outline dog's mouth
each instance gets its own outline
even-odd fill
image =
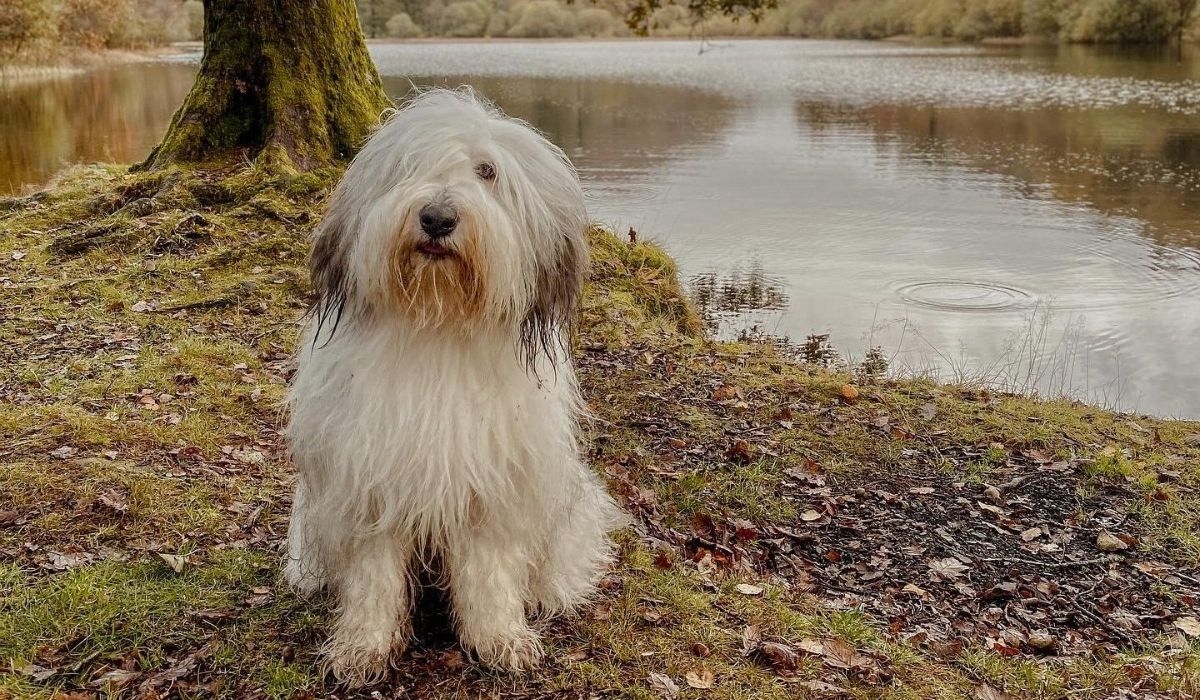
[[[426,241],[417,246],[417,251],[428,258],[439,259],[454,255],[454,250],[435,241]]]

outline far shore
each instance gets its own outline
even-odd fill
[[[65,52],[61,55],[35,62],[0,63],[0,83],[10,84],[42,80],[77,74],[106,66],[146,62],[160,60],[165,56],[202,51],[201,42],[181,42],[167,45],[137,49],[106,49],[97,51],[80,49]]]

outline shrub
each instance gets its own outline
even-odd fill
[[[485,35],[489,37],[500,37],[505,36],[509,28],[509,22],[510,18],[509,13],[503,10],[493,9],[489,16],[487,25],[485,29]]]
[[[1064,23],[1068,38],[1074,41],[1093,42],[1122,42],[1129,43],[1166,41],[1173,29],[1171,21],[1172,10],[1167,0],[1087,0],[1072,13],[1072,21]]]
[[[66,0],[61,6],[58,18],[58,30],[60,38],[65,44],[97,49],[110,45],[123,20],[129,18],[128,2],[110,2],[106,0]]]
[[[54,6],[47,0],[0,0],[0,52],[7,54],[15,54],[27,50],[35,43],[53,38],[56,30],[54,19]]]
[[[612,34],[616,21],[613,15],[605,9],[599,8],[584,8],[577,14],[577,30],[578,34],[591,37],[608,36]]]
[[[183,13],[186,23],[186,28],[188,39],[195,40],[202,38],[204,17],[203,16],[203,3],[199,0],[187,0],[183,5]]]
[[[385,26],[387,36],[397,38],[413,38],[421,36],[423,33],[422,28],[406,13],[402,12],[390,17]]]
[[[489,14],[487,10],[476,2],[466,1],[453,2],[446,7],[441,16],[441,23],[442,33],[447,36],[458,37],[479,37],[484,35],[488,24]]]
[[[508,36],[521,37],[568,37],[576,35],[577,27],[575,15],[554,0],[533,0],[532,2],[519,4],[513,8],[513,22],[507,33]]]

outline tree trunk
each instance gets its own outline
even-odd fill
[[[368,53],[352,0],[204,0],[204,54],[198,77],[183,105],[175,114],[165,136],[141,167],[151,169],[178,163],[218,168],[246,160],[270,168],[283,167],[306,171],[349,159],[365,140],[384,109],[391,105],[382,88],[379,75]]]

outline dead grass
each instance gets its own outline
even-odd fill
[[[518,680],[485,674],[463,659],[443,629],[431,622],[382,693],[387,696],[432,697],[784,697],[971,698],[993,690],[1031,698],[1191,697],[1200,690],[1200,651],[1185,618],[1195,617],[1200,556],[1200,427],[919,381],[885,381],[857,386],[858,399],[843,396],[851,377],[795,363],[768,345],[709,343],[665,252],[597,231],[592,236],[594,276],[586,295],[577,352],[591,412],[588,456],[639,521],[622,536],[622,557],[591,611],[546,627],[549,661],[540,672]],[[305,298],[304,242],[334,172],[263,184],[252,171],[201,180],[183,171],[131,176],[116,168],[73,169],[43,195],[0,202],[0,545],[0,697],[56,696],[303,697],[333,693],[315,669],[327,611],[288,595],[275,572],[291,479],[280,441],[278,407]],[[1150,589],[1161,610],[1120,634],[1080,616],[1064,618],[1058,653],[1037,652],[1002,625],[967,630],[918,611],[965,599],[949,582],[932,581],[925,563],[951,545],[889,529],[887,517],[911,517],[916,505],[1013,533],[1029,518],[1055,531],[1078,533],[1061,552],[1019,550],[1029,561],[1081,555],[1101,528],[1128,536],[1135,546],[1087,567],[1020,572],[1093,588],[1093,597]],[[954,545],[974,563],[961,581],[982,593],[1006,572],[964,541]],[[1006,486],[998,505],[1014,525],[980,510],[987,488],[1017,478],[1056,484],[1053,501],[1036,487]],[[887,499],[878,491],[918,484],[933,492]],[[903,602],[906,583],[928,593],[919,606]],[[926,553],[905,558],[904,545],[920,545]],[[1028,514],[1019,499],[1043,505]],[[1070,630],[1090,638],[1068,644]]]

